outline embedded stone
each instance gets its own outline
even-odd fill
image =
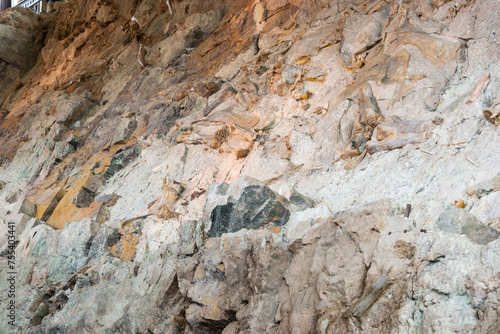
[[[224,205],[219,205],[212,211],[211,216],[212,224],[209,233],[211,237],[219,237],[224,233],[229,233],[236,232],[244,228],[249,229],[256,229],[272,222],[278,226],[283,226],[288,220],[291,212],[287,209],[288,201],[284,198],[265,186],[254,185],[246,187],[237,201],[228,203]]]

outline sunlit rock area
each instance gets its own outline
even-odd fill
[[[500,3],[496,0],[67,0],[50,3],[41,15],[16,5],[0,14],[0,333],[150,333],[281,333],[416,333],[500,334]]]

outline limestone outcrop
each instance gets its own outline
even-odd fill
[[[212,1],[188,0],[70,0],[52,3],[50,12],[38,15],[17,7],[0,12],[0,333],[468,333],[487,334],[500,332],[500,261],[500,145],[499,124],[500,50],[498,42],[500,8],[495,0],[411,1],[374,0]],[[15,276],[15,299],[8,296],[11,276]],[[15,320],[7,317],[12,299],[15,304]]]

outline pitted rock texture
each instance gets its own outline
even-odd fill
[[[498,43],[500,8],[495,0],[413,1],[374,0],[230,0],[214,1],[188,0],[69,0],[51,3],[49,12],[38,16],[17,6],[0,14],[0,293],[7,290],[9,226],[15,226],[17,316],[14,327],[6,323],[6,297],[0,297],[0,333],[482,333],[499,333],[499,300],[500,148],[499,118],[500,50]]]

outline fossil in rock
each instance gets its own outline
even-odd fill
[[[365,62],[365,57],[364,53],[366,52],[382,41],[383,32],[390,10],[388,6],[382,6],[381,10],[369,16],[364,15],[360,13],[356,13],[348,19],[342,40],[340,50],[340,57],[344,66],[349,69],[353,70],[362,67]]]
[[[225,142],[226,142],[230,134],[230,129],[227,125],[225,127],[217,131],[214,135],[209,145],[212,149],[217,149]]]
[[[303,56],[301,56],[296,59],[295,64],[300,66],[301,65],[305,65],[311,61],[311,56],[307,55]]]
[[[483,75],[478,83],[477,83],[475,88],[470,98],[469,99],[466,103],[469,104],[473,102],[480,96],[488,82],[491,74],[487,73]]]
[[[381,123],[377,128],[377,141],[381,142],[386,141],[401,134],[413,133],[417,134],[421,134],[426,133],[431,131],[435,126],[433,122],[429,121],[410,120],[404,121],[397,116],[392,116],[389,121]]]
[[[347,149],[340,155],[344,159],[349,159],[360,154],[365,148],[366,142],[372,137],[374,129],[382,122],[384,121],[384,118],[380,112],[377,102],[373,94],[370,84],[366,83],[358,92],[355,98],[358,106],[358,113],[355,117],[352,123],[352,132]],[[342,137],[342,128],[346,127],[341,125],[342,119],[339,125],[339,131]]]
[[[469,196],[474,197],[481,198],[488,195],[493,192],[500,191],[500,174],[489,180],[480,183],[473,186],[466,191]]]
[[[458,208],[465,208],[466,204],[462,199],[458,198],[459,199],[456,199],[450,204]]]
[[[253,105],[259,100],[258,87],[256,84],[247,79],[242,79],[237,87],[239,91],[238,92],[235,97],[236,102],[237,102],[248,110],[252,109]]]
[[[368,310],[383,294],[387,289],[391,283],[387,279],[386,274],[383,274],[371,287],[368,292],[359,303],[354,306],[351,311],[353,316],[360,320],[363,316]]]
[[[163,181],[162,192],[162,196],[156,201],[155,205],[150,208],[150,212],[155,213],[160,217],[164,219],[170,219],[175,218],[179,215],[175,211],[173,207],[175,202],[180,198],[184,191],[184,186],[175,180],[171,180],[168,184],[165,177]]]
[[[370,155],[376,152],[401,148],[409,144],[417,144],[425,142],[430,138],[432,131],[436,125],[431,121],[418,121],[414,120],[404,121],[397,116],[393,116],[390,121],[382,122],[377,128],[376,141],[372,140],[367,143],[367,150]]]
[[[500,97],[498,97],[490,108],[483,109],[483,114],[484,116],[488,121],[496,126],[500,125]]]

